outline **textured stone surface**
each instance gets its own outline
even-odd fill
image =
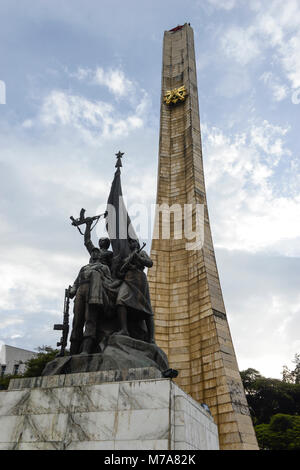
[[[215,257],[208,212],[203,168],[194,41],[192,28],[186,24],[183,28],[175,32],[165,32],[164,39],[162,81],[162,98],[166,91],[184,85],[188,92],[185,102],[175,106],[168,106],[161,100],[159,156],[157,204],[181,205],[183,213],[184,204],[192,204],[193,227],[196,227],[196,204],[204,205],[204,225],[199,227],[198,233],[204,232],[203,246],[199,241],[199,249],[187,250],[186,244],[191,241],[183,237],[176,240],[177,233],[172,223],[170,229],[171,239],[163,239],[162,230],[168,225],[161,217],[157,217],[155,228],[160,237],[152,241],[151,257],[155,265],[147,271],[152,304],[155,315],[156,339],[158,344],[166,353],[171,367],[181,372],[175,382],[200,403],[204,402],[208,404],[219,427],[221,449],[242,449],[246,446],[257,449],[255,436],[239,372],[225,310]]]
[[[88,385],[94,385],[109,382],[113,382],[135,380],[144,380],[159,379],[163,377],[161,373],[157,368],[151,367],[153,368],[128,369],[92,372],[68,374],[66,375],[52,375],[34,378],[23,378],[11,379],[9,385],[9,390],[18,390],[32,388],[53,388]]]
[[[113,335],[109,337],[107,345],[103,352],[99,354],[79,355],[68,357],[57,358],[47,364],[43,372],[44,376],[50,375],[78,373],[100,371],[117,371],[117,374],[124,370],[131,369],[151,368],[155,367],[162,372],[168,369],[168,360],[166,354],[155,344],[151,344],[125,336],[117,335]],[[123,380],[121,378],[116,380]]]
[[[86,450],[103,449],[107,450],[138,449],[146,450],[199,449],[218,449],[218,433],[217,428],[210,414],[169,379],[159,379],[155,380],[139,380],[97,384],[71,385],[65,382],[47,387],[46,382],[40,387],[0,392],[0,449],[33,450]],[[42,382],[53,377],[44,377]],[[82,374],[73,374],[79,377]]]

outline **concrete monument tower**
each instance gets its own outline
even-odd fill
[[[151,254],[154,263],[148,274],[152,304],[155,314],[156,340],[159,346],[166,352],[171,367],[180,371],[176,383],[196,400],[207,404],[218,426],[221,449],[258,449],[255,435],[236,359],[226,314],[216,263],[207,206],[202,157],[197,84],[193,31],[189,23],[164,33],[162,87],[157,198],[157,205],[190,207],[194,226],[196,222],[196,207],[204,206],[203,243],[198,243],[197,249],[187,249],[188,240],[184,237],[180,238],[171,224],[170,239],[163,239],[161,233],[165,223],[161,215],[157,211],[156,230],[160,229],[160,238],[153,239]],[[185,223],[183,210],[182,225]]]

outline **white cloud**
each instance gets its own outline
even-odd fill
[[[0,271],[0,276],[3,281],[0,287],[0,310],[10,310],[19,309],[24,314],[40,310],[43,302],[57,299],[57,293],[68,281],[67,276],[72,270],[76,273],[78,261],[60,252],[52,253],[51,258],[48,252],[40,249],[21,245],[14,247],[13,251],[2,255],[2,261]]]
[[[293,88],[298,88],[300,85],[300,58],[299,54],[300,40],[300,3],[296,0],[288,0],[284,2],[273,0],[266,7],[265,2],[262,2],[258,11],[256,27],[258,32],[261,36],[261,46],[264,47],[270,40],[272,46],[276,49],[276,53],[285,73]]]
[[[6,318],[8,319],[2,320],[0,322],[0,329],[4,329],[11,325],[21,324],[24,323],[24,319],[18,318]]]
[[[227,312],[239,365],[242,370],[252,366],[268,377],[281,377],[283,363],[289,363],[300,348],[299,331],[300,298],[298,284],[299,273],[300,268],[298,259],[290,257],[268,255],[264,253],[254,254],[238,251],[231,251],[218,248],[216,253]]]
[[[287,76],[291,83],[293,89],[296,89],[300,87],[300,53],[299,55],[300,47],[300,30],[296,35],[289,39],[286,43],[282,45],[280,51],[281,59],[283,67],[286,72]],[[300,19],[299,21],[299,29],[300,27]]]
[[[239,67],[232,67],[230,70],[220,77],[217,87],[217,91],[220,95],[225,97],[230,98],[237,96],[251,89],[251,82],[248,74],[246,70]]]
[[[99,67],[94,70],[79,67],[76,72],[70,73],[65,67],[64,72],[73,78],[85,82],[86,86],[97,85],[102,85],[110,90],[114,98],[126,100],[126,106],[121,107],[111,98],[104,101],[88,99],[80,94],[60,89],[54,89],[45,96],[41,98],[40,109],[35,118],[26,119],[21,126],[25,129],[29,129],[39,124],[46,128],[56,125],[60,130],[64,127],[74,131],[89,145],[100,146],[104,140],[111,140],[128,136],[131,132],[141,128],[145,125],[149,115],[150,101],[148,93],[131,80],[127,78],[121,69],[111,69],[105,70]]]
[[[229,10],[233,9],[236,5],[237,4],[237,0],[208,0],[209,4],[213,5],[215,8]]]
[[[95,72],[94,79],[95,83],[107,86],[110,91],[116,96],[121,97],[131,93],[134,89],[134,85],[132,81],[127,78],[122,70],[116,69],[109,69],[108,71],[104,71],[102,67],[98,67]]]
[[[217,247],[245,250],[251,252],[257,252],[261,250],[274,251],[288,255],[300,255],[299,247],[300,235],[300,194],[298,185],[296,192],[287,193],[285,186],[285,180],[281,181],[277,174],[279,162],[286,166],[287,160],[296,163],[289,151],[285,147],[284,138],[288,130],[264,121],[261,125],[252,126],[247,133],[230,137],[226,136],[218,129],[208,129],[204,127],[204,140],[205,170],[215,243]],[[298,175],[291,172],[289,176],[289,181],[298,180]]]
[[[91,101],[81,96],[75,95],[59,90],[53,90],[43,101],[38,119],[45,126],[64,126],[75,129],[88,144],[99,146],[104,138],[111,140],[120,137],[128,136],[130,132],[143,127],[146,116],[145,111],[148,102],[147,97],[143,97],[141,101],[133,112],[124,117],[120,115],[112,104],[98,101]]]
[[[232,58],[240,64],[242,65],[246,65],[261,54],[261,50],[255,34],[255,30],[253,28],[249,28],[245,29],[240,27],[234,26],[225,32],[221,39],[221,46],[224,52],[227,56]]]
[[[129,79],[121,68],[110,68],[106,70],[102,67],[98,67],[94,70],[82,67],[78,67],[77,71],[74,73],[70,73],[70,76],[76,78],[81,81],[85,81],[90,84],[98,85],[107,87],[110,92],[117,98],[123,97],[130,98],[134,94],[135,90],[140,91],[139,86],[133,81]]]
[[[300,12],[298,0],[286,0],[284,3],[280,0],[270,0],[267,4],[262,0],[260,0],[257,5],[257,16],[255,20],[257,22],[259,30],[270,37],[273,45],[282,43],[286,34],[295,32],[299,26]]]
[[[250,131],[251,139],[251,144],[254,145],[263,150],[266,156],[264,157],[268,159],[270,164],[273,165],[277,164],[278,160],[274,159],[274,157],[280,157],[284,155],[290,155],[291,153],[288,149],[284,148],[284,143],[283,138],[288,132],[290,130],[289,127],[282,127],[270,124],[268,121],[264,120],[260,125],[253,125]]]
[[[91,69],[86,68],[82,67],[78,67],[77,71],[72,73],[69,73],[70,76],[78,79],[79,80],[85,80],[89,78],[92,73]]]
[[[22,127],[26,129],[30,129],[33,125],[33,124],[32,120],[28,119],[27,119],[22,123]]]
[[[274,58],[281,66],[284,73],[292,88],[297,89],[300,85],[300,5],[298,0],[287,0],[283,2],[280,0],[270,0],[266,3],[265,1],[258,0],[249,4],[250,8],[254,10],[256,14],[245,27],[235,26],[229,28],[223,35],[221,39],[221,46],[225,54],[233,59],[242,65],[245,65],[262,55],[269,49],[273,50],[274,54]],[[267,80],[274,94],[275,99],[279,101],[286,96],[286,87],[273,80]]]
[[[89,126],[93,127],[97,126],[101,121],[110,116],[113,110],[112,105],[101,102],[92,102],[80,96],[72,95],[60,90],[54,90],[43,100],[40,116],[42,123],[46,125],[50,125],[58,123],[62,125],[73,125],[76,127],[80,127],[85,121]]]
[[[288,88],[286,85],[282,84],[279,78],[275,76],[272,72],[264,72],[260,78],[267,85],[268,85],[272,93],[273,97],[274,100],[278,102],[281,101],[287,97],[288,93]]]

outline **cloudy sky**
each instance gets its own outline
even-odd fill
[[[129,208],[137,202],[149,205],[155,204],[163,32],[188,21],[194,29],[205,171],[210,215],[217,259],[229,321],[240,369],[254,367],[264,375],[281,378],[282,365],[292,366],[293,355],[300,352],[300,168],[299,131],[300,99],[300,0],[188,0],[184,2],[176,0],[109,0],[26,0],[2,0],[0,4],[0,102],[4,102],[3,91],[6,86],[5,104],[0,104],[0,215],[0,342],[31,350],[44,344],[55,346],[60,333],[52,331],[53,324],[61,321],[64,289],[74,280],[80,267],[88,261],[79,232],[70,225],[69,215],[77,216],[83,206],[91,216],[101,210],[106,201],[114,171],[115,153],[120,149],[124,152],[123,189]],[[103,226],[99,225],[94,240],[103,233]]]

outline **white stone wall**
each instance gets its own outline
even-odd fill
[[[139,380],[85,385],[59,386],[50,376],[48,385],[46,376],[42,381],[44,385],[36,388],[27,388],[0,392],[0,449],[66,449],[70,450],[83,449],[127,450],[153,450],[218,449],[218,432],[211,416],[196,402],[171,381],[167,379]]]
[[[218,429],[211,416],[194,400],[173,383],[172,382],[173,396],[172,417],[173,415],[172,423],[174,423],[174,439],[172,443],[172,449],[179,450],[193,450],[197,449],[204,450],[215,450],[219,448]]]

